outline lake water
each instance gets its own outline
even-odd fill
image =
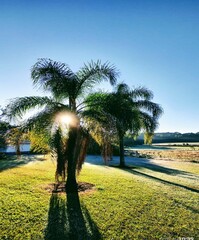
[[[30,151],[30,144],[26,143],[28,144],[21,144],[20,147],[21,152],[26,152]],[[7,152],[8,154],[8,152],[12,153],[16,151],[14,147],[13,146],[9,146],[4,150],[0,150],[3,152]]]

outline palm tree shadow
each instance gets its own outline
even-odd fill
[[[122,168],[122,170],[126,171],[135,175],[141,176],[147,178],[160,182],[165,184],[172,185],[178,187],[183,188],[190,191],[194,192],[199,193],[199,190],[197,189],[192,188],[184,185],[173,182],[168,181],[154,176],[141,172],[140,172],[135,169],[129,168],[130,167],[126,168]]]
[[[148,169],[155,172],[163,173],[168,175],[179,176],[185,178],[193,179],[197,178],[198,180],[198,177],[194,174],[181,170],[170,168],[156,164],[156,163],[150,161],[150,159],[148,159],[142,158],[144,159],[139,159],[139,161],[132,162],[133,165],[127,165],[121,169],[127,169],[125,170],[132,169]],[[109,166],[116,167],[116,165],[115,165],[111,165]],[[118,166],[119,168],[121,167],[119,166]]]
[[[80,203],[78,193],[73,193],[67,194],[67,202],[57,193],[53,193],[50,200],[50,204],[48,216],[48,223],[47,227],[45,231],[45,240],[58,240],[56,239],[63,240],[69,239],[80,240],[95,240],[101,239],[101,235],[96,225],[92,219],[88,211],[84,205]]]
[[[17,156],[13,154],[14,155],[9,155],[4,158],[5,159],[0,159],[0,172],[3,172],[5,170],[21,166],[22,165],[28,164],[28,163],[36,161],[41,161],[45,160],[45,157],[42,157],[35,155],[24,154],[17,158]]]

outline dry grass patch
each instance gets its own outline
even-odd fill
[[[197,150],[139,150],[137,151],[141,157],[153,158],[160,159],[175,160],[179,160],[191,162],[195,162],[199,163],[199,151]]]

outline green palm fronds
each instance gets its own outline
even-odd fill
[[[89,125],[94,121],[94,127],[93,136],[102,146],[104,143],[104,149],[108,149],[108,145],[112,140],[113,134],[111,137],[109,133],[113,133],[117,135],[120,147],[120,154],[122,165],[124,164],[124,160],[123,151],[124,153],[123,139],[126,132],[129,131],[136,135],[137,135],[141,129],[147,132],[153,134],[158,124],[158,119],[162,112],[162,108],[157,104],[150,101],[153,96],[152,92],[147,89],[142,87],[136,88],[131,90],[126,83],[122,83],[117,85],[114,92],[110,93],[96,93],[89,95],[85,102],[86,108],[83,114]],[[100,123],[101,131],[98,129]]]
[[[38,62],[32,67],[31,74],[33,81],[35,85],[40,87],[51,92],[57,99],[69,98],[69,102],[74,101],[86,90],[94,86],[94,84],[101,82],[103,80],[108,80],[112,85],[116,83],[116,80],[119,73],[114,66],[107,63],[103,64],[99,61],[95,62],[91,61],[90,63],[86,64],[75,74],[66,64],[54,61],[47,59],[43,58],[38,60]]]
[[[120,144],[121,159],[122,157],[124,148],[123,137],[128,130],[136,136],[141,129],[152,136],[158,124],[158,119],[162,112],[162,108],[157,104],[152,102],[153,94],[148,88],[140,87],[131,90],[128,85],[124,83],[118,84],[113,92],[109,93],[99,92],[87,96],[88,91],[97,84],[103,81],[109,81],[110,85],[115,85],[119,72],[115,67],[108,62],[103,64],[99,61],[87,63],[78,72],[73,72],[67,64],[51,60],[52,59],[41,58],[31,69],[31,75],[34,85],[39,87],[51,93],[52,97],[40,97],[36,96],[19,98],[13,99],[7,107],[5,113],[10,119],[17,117],[22,117],[28,110],[37,109],[37,113],[30,117],[22,126],[24,130],[38,131],[42,130],[47,132],[50,139],[50,146],[57,161],[56,178],[58,182],[60,178],[64,180],[67,172],[67,186],[68,191],[72,191],[76,189],[76,172],[80,171],[85,158],[90,135],[97,141],[102,148],[102,152],[104,159],[110,158],[113,144]],[[60,114],[70,113],[73,117],[73,124],[69,123],[63,126],[57,119]],[[78,101],[83,95],[83,101]]]
[[[57,163],[56,168],[55,176],[56,182],[60,182],[59,178],[61,177],[61,181],[63,181],[65,180],[66,169],[67,163],[68,158],[67,160],[65,153],[67,148],[67,139],[63,137],[62,131],[60,127],[58,127],[52,136],[50,144],[52,149],[51,153],[53,157],[54,158],[55,158]]]
[[[77,74],[79,81],[79,86],[85,88],[91,87],[98,82],[100,82],[102,79],[110,81],[111,85],[115,85],[119,73],[115,67],[108,62],[107,62],[103,64],[99,60],[96,62],[91,61],[90,63],[84,65],[77,73]]]
[[[4,113],[9,119],[12,119],[16,117],[23,117],[24,114],[29,110],[34,109],[37,107],[42,107],[47,105],[51,105],[53,104],[53,100],[52,99],[48,97],[32,96],[30,97],[24,97],[12,99],[9,104],[8,104]]]

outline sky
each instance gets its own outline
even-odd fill
[[[119,82],[125,82],[131,87],[143,86],[153,91],[154,95],[153,101],[159,103],[165,111],[160,120],[157,132],[199,132],[199,13],[199,0],[163,0],[95,0],[58,0],[33,0],[0,0],[0,106],[4,107],[11,98],[46,94],[33,87],[30,72],[31,67],[37,62],[38,58],[48,58],[68,64],[72,70],[76,71],[89,61],[99,59],[103,62],[107,61],[115,65],[120,72]],[[105,84],[100,87],[105,90],[110,87]]]

